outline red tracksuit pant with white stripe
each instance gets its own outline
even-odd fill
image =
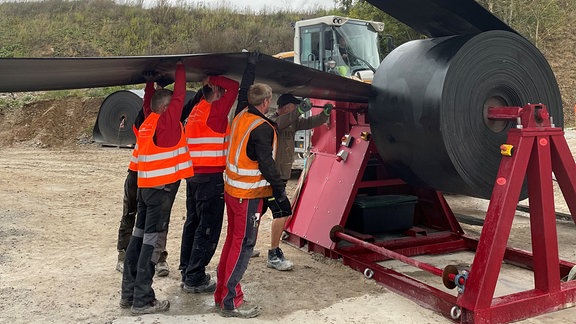
[[[246,270],[256,242],[260,218],[262,213],[263,203],[263,198],[250,199],[233,197],[225,192],[224,197],[227,210],[228,224],[226,237],[217,269],[217,285],[214,295],[215,303],[225,310],[232,310],[240,306],[244,300],[240,282]]]

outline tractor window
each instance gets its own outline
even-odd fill
[[[301,42],[300,57],[301,65],[316,69],[321,69],[321,56],[320,58],[321,35],[322,35],[320,26],[302,27],[301,34]]]
[[[371,67],[377,67],[380,62],[378,47],[377,34],[368,24],[359,22],[351,21],[341,26],[333,28],[336,35],[336,41],[334,45],[334,54],[348,66],[350,67],[352,73],[359,70],[365,70]]]

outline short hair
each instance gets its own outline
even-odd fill
[[[211,87],[208,85],[204,85],[201,90],[202,93],[205,98],[211,95],[213,91]]]
[[[168,105],[171,99],[173,93],[171,90],[165,89],[160,89],[156,91],[155,92],[151,99],[151,110],[156,113],[159,113],[160,108],[166,105]]]
[[[251,85],[248,91],[248,100],[249,104],[256,106],[261,105],[264,101],[264,99],[272,97],[272,90],[270,86],[266,84],[260,83],[256,83]]]
[[[215,85],[211,86],[207,85],[204,85],[201,90],[205,100],[211,100],[215,94],[215,91],[217,91],[223,94],[225,93],[225,89],[221,87]]]

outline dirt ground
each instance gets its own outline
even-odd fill
[[[28,107],[26,113],[0,112],[0,280],[0,323],[178,323],[182,322],[229,323],[234,320],[222,318],[212,312],[212,295],[188,295],[179,288],[180,277],[177,268],[181,230],[185,214],[185,193],[182,185],[173,209],[168,242],[169,262],[172,271],[168,277],[154,279],[154,287],[159,298],[168,298],[173,306],[166,314],[134,317],[118,306],[121,274],[115,270],[117,233],[122,207],[123,183],[130,154],[130,149],[103,147],[88,142],[99,104],[96,100],[79,100],[71,110],[73,104],[51,101]],[[295,269],[287,273],[266,268],[264,256],[252,259],[242,282],[247,299],[262,306],[263,312],[259,318],[245,322],[332,323],[450,323],[447,319],[392,292],[344,265],[340,260],[329,259],[281,243],[286,256],[294,262]],[[468,235],[479,235],[487,202],[460,196],[447,196],[454,213],[469,216],[462,224]],[[576,262],[576,227],[573,222],[558,221],[561,258]],[[518,212],[511,240],[516,248],[530,249],[528,217]],[[575,323],[576,307],[523,321],[527,323]],[[256,248],[265,253],[269,244],[270,214],[264,216]],[[79,122],[75,127],[65,127],[66,121],[47,120],[50,114]],[[576,132],[569,131],[567,137],[576,153]],[[220,248],[208,269],[214,275]],[[569,212],[559,198],[558,211]],[[289,190],[295,186],[297,180],[295,176],[289,183]]]

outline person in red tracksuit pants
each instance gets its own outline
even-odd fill
[[[249,304],[245,301],[240,282],[251,258],[256,241],[260,218],[264,211],[264,204],[271,209],[273,215],[287,216],[292,214],[290,202],[286,196],[285,185],[281,179],[274,160],[277,138],[274,122],[265,117],[272,98],[272,90],[267,84],[255,84],[248,87],[245,76],[251,72],[247,67],[240,89],[236,114],[231,126],[231,135],[225,173],[224,197],[227,210],[228,224],[227,233],[217,270],[217,283],[214,295],[215,303],[221,316],[247,318],[258,316],[261,310],[259,306]],[[250,53],[249,61],[257,60],[257,53]]]

